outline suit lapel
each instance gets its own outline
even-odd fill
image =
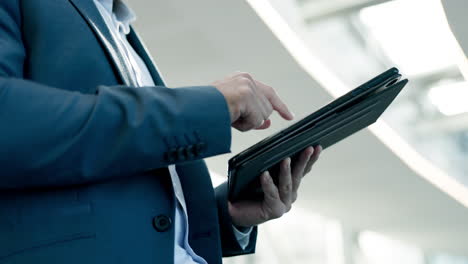
[[[165,86],[165,83],[158,71],[157,67],[148,50],[141,40],[139,36],[133,27],[131,27],[131,30],[127,38],[129,42],[135,50],[139,56],[140,56],[146,65],[149,71],[152,76],[153,80],[156,85]]]
[[[137,83],[134,77],[131,73],[128,63],[119,51],[118,47],[107,26],[99,11],[92,0],[69,0],[72,4],[78,11],[83,17],[91,28],[102,45],[107,54],[116,68],[122,82],[126,85],[133,86],[137,87]]]

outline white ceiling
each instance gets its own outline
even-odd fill
[[[169,86],[179,86],[207,84],[237,70],[250,72],[255,77],[275,87],[299,119],[329,102],[333,98],[297,64],[281,44],[257,16],[246,2],[228,0],[164,1],[126,0],[137,11],[138,19],[136,25],[160,68]],[[357,229],[367,229],[382,232],[392,237],[414,243],[428,250],[441,250],[468,255],[468,210],[457,202],[413,172],[372,134],[367,130],[357,134],[326,151],[312,173],[308,175],[301,188],[299,205],[324,215],[334,217]],[[234,132],[231,151],[235,154],[287,125],[275,116],[271,130],[244,133]],[[208,160],[209,168],[226,176],[227,161],[232,155],[223,155]]]

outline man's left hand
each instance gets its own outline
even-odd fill
[[[288,212],[297,198],[298,189],[302,179],[311,169],[313,164],[317,161],[322,149],[319,145],[317,148],[309,147],[305,149],[291,168],[291,159],[287,158],[281,162],[279,177],[279,186],[276,186],[268,171],[264,172],[261,176],[261,181],[262,189],[264,193],[264,197],[263,201],[242,201],[233,203],[228,202],[229,211],[234,225],[240,227],[251,227],[279,217]]]

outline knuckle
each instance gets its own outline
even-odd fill
[[[292,196],[292,203],[296,202],[296,201],[298,197],[297,193],[294,193]]]
[[[286,213],[287,213],[289,205],[284,205],[280,211],[279,214],[278,218],[279,217],[280,217],[284,215]]]
[[[278,200],[279,199],[275,193],[271,193],[271,192],[267,194],[266,194],[269,200],[274,201]]]
[[[243,79],[242,81],[241,79],[241,84],[239,88],[239,90],[243,95],[247,96],[251,96],[253,93],[252,87],[250,85],[250,81],[247,79]]]
[[[244,107],[245,108],[249,107],[251,103],[249,99],[251,95],[250,96],[250,92],[247,87],[242,86],[235,92],[237,92],[237,96],[236,98],[239,102],[240,105],[242,103]],[[250,110],[249,108],[248,110]]]
[[[261,125],[262,122],[259,117],[257,113],[253,112],[255,113],[252,113],[247,122],[247,125],[251,128],[255,128]]]
[[[282,186],[282,191],[285,193],[289,193],[292,189],[292,185],[290,184],[284,184],[286,185]]]
[[[284,213],[283,210],[285,209],[278,209],[280,210],[275,210],[272,214],[272,219],[276,219],[281,217]]]
[[[269,212],[268,214],[267,212],[263,210],[261,211],[260,212],[260,218],[262,222],[266,222],[266,221],[270,220],[271,216],[270,218]]]
[[[244,77],[240,77],[239,76],[238,81],[241,85],[246,87],[250,89],[250,88],[252,81],[249,79]]]
[[[252,78],[254,77],[250,76],[252,75],[246,72],[239,72],[239,76],[246,78],[250,80],[254,79]]]

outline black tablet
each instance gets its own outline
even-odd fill
[[[400,80],[401,76],[397,68],[392,68],[330,103],[324,107],[285,129],[257,143],[229,160],[228,182],[229,186],[229,199],[233,201],[247,199],[261,199],[263,195],[260,184],[259,177],[263,171],[269,170],[276,184],[279,161],[291,156],[294,164],[296,154],[309,146],[321,145],[324,149],[366,127],[375,122],[409,81],[405,80]]]

